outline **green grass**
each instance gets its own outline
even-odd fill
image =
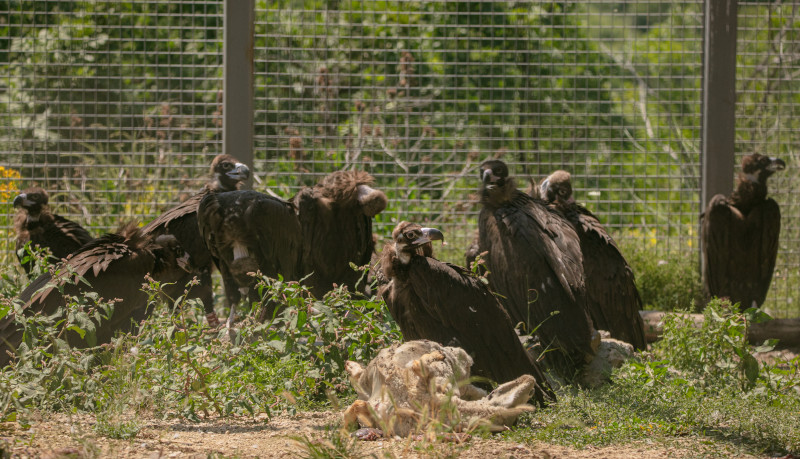
[[[366,363],[380,350],[401,337],[382,302],[337,290],[320,299],[313,298],[306,289],[294,283],[262,279],[260,285],[263,295],[280,301],[287,306],[271,323],[258,323],[247,316],[239,321],[237,339],[231,343],[224,332],[212,332],[205,325],[199,305],[181,301],[175,314],[160,304],[135,335],[121,335],[108,345],[80,350],[53,344],[59,332],[59,316],[29,322],[30,338],[18,362],[0,370],[0,419],[24,423],[36,412],[89,412],[97,418],[96,432],[109,438],[136,438],[142,426],[133,420],[145,416],[198,420],[209,417],[272,415],[277,412],[328,409],[339,410],[355,398],[342,366],[348,358]],[[650,351],[631,360],[613,374],[611,384],[594,390],[568,386],[558,392],[559,403],[522,417],[517,427],[500,438],[520,442],[543,441],[579,448],[619,445],[645,440],[668,444],[688,438],[711,445],[721,454],[783,454],[800,451],[800,359],[766,365],[754,360],[755,349],[745,342],[747,324],[765,318],[754,311],[740,312],[726,303],[712,302],[706,310],[705,326],[696,329],[678,315],[666,318],[664,336]],[[298,439],[308,457],[356,456],[359,447],[333,426],[324,439]],[[0,307],[11,307],[9,292],[22,285],[10,274],[2,285]],[[434,442],[417,445],[430,455],[445,456],[458,453]],[[152,284],[148,287],[154,299],[160,285]],[[81,309],[80,300],[70,307]]]

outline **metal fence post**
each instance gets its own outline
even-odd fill
[[[733,187],[733,169],[735,161],[734,147],[735,149],[736,57],[738,0],[706,0],[704,8],[704,29],[701,146],[701,209],[704,209],[711,197],[719,193],[729,194]]]
[[[254,61],[254,0],[225,0],[224,6],[223,91],[223,152],[232,155],[252,167],[253,163],[254,113]]]

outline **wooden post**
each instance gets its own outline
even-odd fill
[[[253,169],[254,123],[254,0],[225,0],[224,7],[223,94],[223,153],[231,154]]]
[[[738,0],[706,0],[704,10],[704,29],[701,144],[701,209],[704,210],[711,198],[718,193],[729,194],[733,189],[735,157],[734,150],[735,146],[736,58]]]

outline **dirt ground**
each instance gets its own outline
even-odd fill
[[[94,418],[84,415],[60,415],[35,421],[28,430],[15,423],[0,423],[0,458],[4,449],[14,457],[61,458],[117,457],[124,458],[172,458],[179,457],[202,458],[218,456],[249,458],[293,458],[306,456],[307,450],[291,437],[303,437],[322,442],[329,438],[328,429],[338,423],[341,414],[330,412],[306,412],[292,416],[286,415],[260,419],[227,419],[210,422],[191,423],[175,420],[141,420],[144,427],[133,440],[116,440],[101,436],[94,429]],[[756,457],[743,455],[735,451],[720,450],[720,445],[712,445],[696,440],[682,440],[666,444],[648,441],[619,446],[578,450],[560,446],[540,443],[524,444],[491,438],[487,439],[473,437],[462,444],[444,443],[430,443],[422,440],[394,439],[366,442],[358,441],[354,451],[356,457],[399,458],[456,457],[469,459],[504,458],[599,458],[616,459],[680,457]]]
[[[296,438],[305,438],[322,445],[330,438],[330,429],[340,426],[341,412],[302,412],[295,415],[284,414],[270,418],[263,415],[257,418],[229,418],[200,422],[174,420],[138,419],[141,429],[134,439],[116,440],[97,433],[95,417],[88,415],[53,415],[32,419],[30,428],[23,428],[16,422],[0,423],[0,459],[9,457],[57,459],[65,458],[205,458],[209,457],[272,458],[308,457],[307,450]],[[763,457],[743,454],[732,446],[690,437],[671,440],[667,443],[651,440],[600,448],[591,446],[581,450],[539,442],[524,444],[504,440],[497,436],[488,439],[473,437],[461,444],[441,442],[433,443],[419,439],[385,439],[368,442],[359,440],[351,451],[354,457],[401,458],[455,457],[467,459],[535,458],[540,459],[576,459],[580,458],[635,459],[718,457],[752,458]],[[800,355],[800,348],[775,350],[755,355],[761,361],[790,360]]]

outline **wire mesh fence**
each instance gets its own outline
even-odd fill
[[[700,212],[700,126],[703,24],[701,0],[608,2],[488,1],[294,1],[256,2],[255,47],[255,188],[287,196],[334,170],[353,166],[370,171],[392,200],[388,209],[377,218],[376,233],[385,238],[400,219],[439,225],[450,242],[440,253],[446,260],[459,262],[477,227],[477,164],[491,156],[508,161],[523,187],[559,168],[572,171],[577,199],[597,214],[616,238],[640,244],[657,255],[673,251],[697,260],[697,229]],[[209,159],[221,151],[222,1],[181,2],[17,1],[0,5],[0,146],[4,202],[0,208],[0,257],[11,257],[10,194],[34,183],[54,192],[55,210],[101,232],[130,217],[146,221],[200,187]],[[740,3],[737,124],[737,153],[760,152],[784,157],[790,169],[772,182],[773,195],[782,206],[784,221],[779,261],[768,304],[780,315],[797,315],[799,261],[797,251],[797,199],[790,191],[797,178],[797,89],[798,53],[797,3]]]

